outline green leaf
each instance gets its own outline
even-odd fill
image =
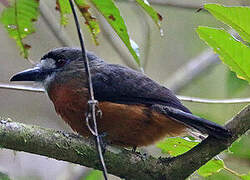
[[[233,143],[229,149],[233,154],[235,156],[241,157],[242,158],[246,158],[250,159],[250,150],[249,152],[250,146],[250,136],[242,136],[241,138]]]
[[[96,45],[98,45],[99,44],[97,38],[97,36],[100,31],[99,25],[96,19],[91,13],[90,10],[89,12],[90,7],[86,1],[84,0],[74,0],[77,6],[85,20],[85,24],[86,24],[89,30]]]
[[[83,179],[86,180],[102,180],[103,178],[102,172],[98,170],[93,170]]]
[[[179,137],[175,137],[177,138],[167,138],[164,140],[158,143],[156,146],[161,149],[163,153],[166,153],[171,155],[172,156],[177,156],[182,154],[186,152],[191,149],[198,144],[199,144],[198,142],[190,141],[184,139]]]
[[[221,5],[215,4],[207,4],[203,7],[207,10],[216,18],[221,21],[227,24],[236,30],[244,40],[250,42],[250,22],[249,24],[250,18],[250,7],[242,7],[244,6],[238,7],[226,7]]]
[[[230,34],[225,31],[221,29],[218,29],[206,27],[201,27],[201,26],[197,28],[197,31],[201,39],[203,39],[207,44],[213,48],[215,52],[219,54],[220,58],[224,63],[228,65],[231,70],[235,72],[239,78],[246,79],[249,83],[250,81],[250,48],[242,43],[238,41],[235,40]]]
[[[222,160],[218,160],[212,159],[214,160],[211,160],[197,170],[197,173],[202,176],[205,177],[209,176],[215,173],[217,173],[222,169],[224,168],[224,162]]]
[[[228,96],[234,96],[234,95],[242,90],[248,86],[248,83],[245,81],[241,79],[237,78],[236,74],[228,69],[226,76],[226,91]]]
[[[119,9],[117,8],[112,0],[91,0],[92,2],[96,7],[99,11],[105,18],[112,27],[117,34],[121,39],[128,49],[138,65],[141,66],[139,58],[134,50],[131,45],[129,36],[127,30],[126,26],[122,17],[121,17]]]
[[[159,28],[161,27],[160,22],[161,20],[162,22],[163,17],[155,10],[151,7],[147,0],[136,0],[136,1],[148,14]]]
[[[10,37],[14,38],[16,42],[20,49],[22,55],[26,58],[28,58],[28,50],[31,46],[27,44],[24,43],[23,40],[26,36],[36,31],[33,25],[33,22],[37,20],[38,14],[39,1],[37,0],[15,0],[11,6],[7,8],[4,9],[1,15],[0,20],[0,21],[8,32],[10,36]]]
[[[68,23],[68,15],[71,14],[72,10],[71,12],[71,8],[68,0],[57,0],[56,3],[56,11],[57,9],[60,13],[61,17],[61,22],[60,20],[61,25],[66,26]]]
[[[250,172],[247,174],[245,174],[241,175],[241,179],[246,180],[250,180]]]

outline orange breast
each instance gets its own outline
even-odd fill
[[[99,102],[100,110],[101,108],[103,114],[102,118],[97,120],[99,133],[106,133],[106,136],[110,143],[126,147],[143,146],[151,144],[160,139],[166,136],[177,136],[186,134],[186,126],[164,115],[152,110],[144,105],[132,105],[112,103],[107,101],[103,102]],[[62,118],[65,121],[70,125],[73,130],[84,136],[91,136],[85,122],[85,116],[87,105],[86,105],[88,98],[88,90],[85,88],[74,90],[72,84],[63,85],[63,87],[57,86],[52,88],[48,93],[50,98],[54,104],[56,111]]]

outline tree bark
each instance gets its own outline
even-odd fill
[[[232,137],[222,141],[213,137],[209,137],[189,151],[175,158],[161,158],[157,159],[151,156],[145,157],[125,149],[113,147],[108,147],[104,156],[106,165],[109,173],[118,176],[122,178],[138,180],[143,179],[147,180],[158,179],[185,179],[196,170],[207,162],[212,158],[227,148],[250,128],[250,105],[246,107],[230,121],[225,125],[232,133]],[[87,139],[75,134],[30,125],[14,122],[8,119],[0,118],[0,147],[37,154],[56,159],[70,162],[97,169],[101,169],[95,147],[94,142],[91,138]]]

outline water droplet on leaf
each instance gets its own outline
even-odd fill
[[[9,29],[16,29],[17,28],[16,25],[10,24],[7,26]]]

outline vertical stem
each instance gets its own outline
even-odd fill
[[[102,151],[101,143],[100,141],[100,137],[98,133],[97,125],[96,120],[96,106],[98,102],[94,99],[93,85],[92,82],[91,75],[90,71],[88,58],[86,52],[83,40],[80,27],[78,20],[72,0],[69,0],[71,8],[73,13],[76,26],[82,51],[82,56],[83,58],[86,71],[86,74],[88,81],[89,86],[88,89],[90,97],[90,100],[88,101],[90,114],[91,116],[91,120],[93,120],[94,131],[95,133],[94,135],[96,139],[96,147],[99,155],[99,159],[101,163],[103,169],[103,173],[105,180],[107,180],[107,171],[103,156]]]

